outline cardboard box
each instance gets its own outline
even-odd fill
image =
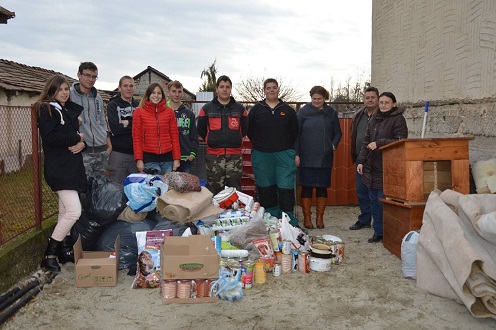
[[[167,280],[174,279],[210,279],[219,277],[219,268],[220,258],[216,251],[214,244],[209,236],[203,235],[192,235],[194,236],[182,237],[172,236],[167,238],[162,244],[161,251],[161,256],[162,278]]]
[[[89,287],[105,287],[116,286],[117,282],[118,269],[120,249],[120,236],[117,236],[115,243],[115,251],[83,251],[82,248],[81,238],[80,236],[74,246],[75,269],[76,277],[76,287],[80,288]]]
[[[164,280],[184,280],[205,279],[216,280],[219,276],[219,268],[220,258],[210,237],[206,235],[193,235],[195,236],[181,237],[172,236],[163,241],[161,248],[161,258],[162,284]],[[218,300],[218,297],[187,298],[162,298],[164,304],[181,303],[195,303],[214,302]]]

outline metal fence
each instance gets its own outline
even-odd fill
[[[35,227],[41,228],[41,221],[46,219],[56,214],[58,204],[57,197],[41,179],[39,156],[39,152],[33,153],[33,149],[39,151],[37,142],[39,141],[35,118],[30,107],[0,106],[0,246],[6,242]]]
[[[41,144],[37,128],[36,117],[31,107],[11,106],[0,106],[0,246],[27,231],[34,228],[40,228],[43,221],[57,214],[58,206],[57,194],[53,193],[43,180]],[[205,180],[204,157],[206,153],[206,146],[201,143],[197,157],[193,163],[192,173]],[[332,105],[341,113],[346,112],[357,107],[358,103],[337,103]],[[298,111],[303,102],[289,103]],[[245,102],[244,104],[249,110],[254,102]]]

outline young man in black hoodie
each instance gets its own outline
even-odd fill
[[[185,105],[180,101],[184,95],[183,85],[178,80],[169,82],[167,86],[168,99],[167,105],[173,109],[176,117],[179,134],[181,157],[180,166],[177,171],[182,172],[191,173],[192,163],[196,156],[199,144],[197,131],[195,114]]]
[[[120,93],[111,99],[107,106],[107,116],[110,133],[110,138],[113,147],[112,152],[109,157],[108,168],[108,176],[110,180],[120,183],[130,174],[138,172],[134,159],[132,133],[132,116],[139,102],[133,98],[135,90],[135,84],[133,78],[129,76],[123,76],[119,81],[119,86],[118,88]]]

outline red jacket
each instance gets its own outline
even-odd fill
[[[149,101],[145,101],[143,107],[137,108],[133,115],[133,123],[132,130],[134,154],[135,161],[139,160],[143,160],[143,153],[164,154],[172,151],[173,160],[180,160],[181,156],[178,130],[175,115],[173,109],[166,106],[164,99],[156,105]]]

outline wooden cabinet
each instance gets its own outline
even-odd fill
[[[428,195],[435,189],[443,190],[449,188],[464,194],[468,194],[470,189],[469,182],[469,152],[468,143],[474,137],[461,137],[458,138],[403,139],[382,147],[383,152],[384,194],[389,198],[407,202],[412,201],[422,202],[427,200]]]
[[[403,139],[379,148],[383,151],[383,190],[386,198],[381,200],[384,206],[383,214],[384,246],[390,251],[401,258],[401,243],[403,238],[409,231],[420,229],[426,201],[430,193],[436,189],[442,190],[449,189],[465,194],[470,193],[469,168],[469,148],[468,143],[475,137],[461,137],[455,138]]]

